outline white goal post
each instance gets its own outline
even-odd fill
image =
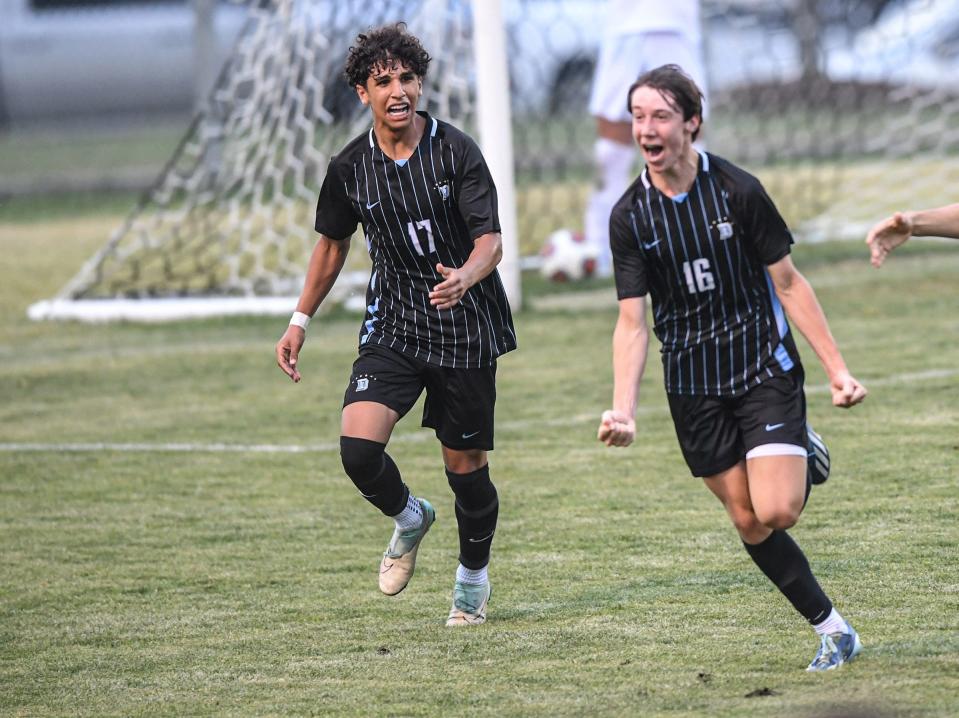
[[[512,126],[509,76],[507,62],[505,26],[502,9],[502,0],[472,0],[475,27],[474,50],[477,81],[477,121],[480,144],[497,189],[503,248],[503,256],[499,269],[509,301],[514,311],[521,307],[521,287],[519,265],[518,229],[514,172]]]

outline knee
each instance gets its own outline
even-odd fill
[[[369,440],[352,437],[340,436],[340,452],[342,464],[347,475],[354,480],[367,480],[374,479],[382,471],[385,451],[385,444]]]
[[[730,508],[728,511],[733,524],[738,533],[746,540],[751,537],[765,532],[765,526],[751,509],[745,508]]]
[[[447,473],[462,474],[470,474],[479,470],[488,464],[485,450],[474,449],[476,450],[462,450],[452,451],[448,450],[444,452],[444,461]]]
[[[498,497],[496,489],[490,478],[488,465],[484,465],[478,469],[465,473],[456,473],[447,468],[446,473],[450,487],[456,497],[458,505],[471,511],[480,508],[486,510],[498,504]]]
[[[797,523],[801,510],[801,506],[797,507],[790,504],[782,504],[777,506],[767,507],[762,510],[757,510],[756,517],[764,526],[774,530],[782,530],[789,529]]]

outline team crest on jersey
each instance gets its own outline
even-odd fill
[[[364,391],[368,389],[369,379],[365,377],[361,378],[358,378],[356,384],[357,384],[356,391],[359,392]]]
[[[448,200],[450,196],[450,191],[449,182],[444,180],[444,181],[436,184],[435,187],[444,202]]]
[[[724,217],[711,223],[711,227],[715,232],[718,239],[723,241],[732,238],[734,234],[734,225],[728,218]]]

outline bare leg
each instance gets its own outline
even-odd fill
[[[797,523],[804,504],[806,489],[807,458],[793,455],[756,457],[746,461],[746,472],[748,477],[749,493],[755,514],[759,522],[772,529],[788,529]]]
[[[730,469],[705,479],[707,485],[723,504],[743,541],[746,551],[761,570],[779,589],[799,613],[815,626],[831,615],[833,607],[812,573],[807,558],[785,530],[796,522],[801,511],[805,489],[805,458],[795,456],[774,456],[743,460]]]
[[[374,402],[355,402],[344,407],[341,420],[341,435],[375,441],[385,444],[389,441],[392,431],[399,418],[399,414],[385,405]]]

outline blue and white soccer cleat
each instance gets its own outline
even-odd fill
[[[486,611],[488,602],[491,596],[491,586],[489,582],[476,585],[457,581],[454,586],[452,607],[446,623],[446,627],[469,626],[480,625],[486,621]]]
[[[423,513],[423,521],[419,527],[402,531],[396,528],[388,547],[382,558],[379,571],[379,588],[386,595],[396,595],[406,587],[413,574],[419,545],[435,520],[435,511],[431,504],[424,499],[418,499]]]
[[[820,648],[816,656],[807,668],[807,672],[815,672],[832,670],[853,660],[862,650],[862,644],[856,631],[849,625],[849,633],[822,634]]]
[[[807,450],[808,472],[811,483],[815,485],[825,483],[829,476],[830,470],[830,458],[829,451],[822,438],[811,426],[807,423]]]

